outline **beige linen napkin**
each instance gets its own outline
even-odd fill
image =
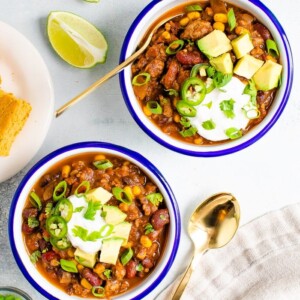
[[[275,300],[286,299],[293,300],[300,299],[300,203],[298,203],[267,214],[241,227],[235,237],[226,247],[216,250],[209,250],[203,257],[198,267],[193,274],[181,299],[185,300],[202,299],[200,300],[211,299],[215,300],[222,299],[241,299],[245,300],[252,299],[262,299]],[[178,281],[171,285],[156,298],[158,300],[169,300],[172,292]]]

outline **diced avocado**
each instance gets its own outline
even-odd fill
[[[127,215],[121,211],[118,207],[106,205],[103,206],[104,219],[106,223],[114,225],[118,224],[122,222],[126,219]]]
[[[282,71],[282,67],[281,65],[270,60],[269,60],[254,74],[253,79],[255,83],[258,90],[267,91],[277,87],[280,77]]]
[[[95,253],[89,253],[85,252],[78,248],[77,247],[74,253],[75,260],[77,261],[84,266],[91,268],[93,268],[96,262],[96,258],[97,252]]]
[[[127,243],[128,239],[131,229],[131,224],[128,222],[123,222],[114,226],[114,229],[112,233],[112,236],[115,237],[123,238],[124,240],[123,244],[121,245],[125,245]]]
[[[213,31],[197,41],[198,48],[206,55],[212,57],[217,57],[222,54],[231,50],[232,48],[230,41],[224,32],[223,32],[219,30],[215,30]]]
[[[117,261],[118,255],[119,257],[119,252],[122,244],[124,240],[121,238],[111,238],[103,240],[100,256],[99,261],[105,263],[113,264],[115,265]]]
[[[250,79],[263,64],[265,62],[254,57],[248,54],[247,54],[244,56],[239,60],[234,68],[233,72],[238,75],[241,76],[246,77],[244,78]]]
[[[89,192],[85,194],[87,200],[90,201],[98,201],[102,204],[104,204],[110,200],[112,196],[112,194],[103,188],[102,187],[98,187],[98,188],[93,189],[89,191]]]
[[[249,53],[254,47],[249,34],[247,33],[238,37],[231,41],[231,43],[233,50],[235,54],[238,59]]]
[[[210,60],[210,64],[218,71],[224,74],[232,74],[233,66],[233,65],[230,54],[229,53],[225,53],[215,58],[213,58]]]

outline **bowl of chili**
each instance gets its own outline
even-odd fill
[[[9,218],[9,232],[11,249],[18,265],[24,276],[36,290],[49,299],[99,299],[103,298],[124,299],[141,299],[153,290],[166,275],[174,260],[178,247],[180,236],[180,217],[176,200],[169,185],[163,176],[153,164],[138,153],[122,147],[106,143],[96,142],[85,142],[66,146],[51,153],[39,161],[25,176],[17,189],[12,201]]]
[[[120,57],[121,62],[136,50],[145,38],[150,29],[164,17],[174,15],[174,18],[164,24],[155,32],[147,49],[133,62],[131,66],[120,73],[120,84],[124,99],[132,116],[139,126],[155,141],[172,150],[189,156],[211,157],[225,155],[244,149],[262,138],[275,124],[286,106],[291,90],[293,78],[293,59],[287,36],[279,21],[267,7],[258,0],[248,1],[214,1],[154,0],[145,7],[134,21],[125,38]]]

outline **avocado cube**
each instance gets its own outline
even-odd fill
[[[96,258],[97,252],[95,253],[88,253],[84,251],[77,247],[74,253],[75,260],[77,261],[84,266],[91,268],[93,268],[96,262]]]
[[[101,261],[99,262],[107,263],[115,265],[117,261],[119,254],[121,246],[124,240],[121,238],[111,238],[103,240],[100,256],[99,260]]]
[[[252,78],[252,77],[256,72],[264,63],[264,61],[258,59],[248,54],[247,54],[244,56],[239,60],[238,61],[234,68],[233,72],[238,75],[244,77],[248,79]]]
[[[244,34],[231,41],[231,43],[233,50],[235,54],[238,59],[249,53],[254,47],[249,34],[247,33],[245,34]]]
[[[124,239],[122,245],[125,245],[127,243],[131,229],[131,223],[127,222],[123,222],[114,226],[114,229],[112,233],[112,237],[116,237]]]
[[[118,207],[114,206],[104,205],[103,207],[103,211],[104,219],[107,224],[115,225],[120,223],[124,221],[126,219],[127,215],[128,214],[123,213]]]
[[[224,74],[232,74],[233,66],[233,65],[230,54],[229,53],[225,53],[215,58],[213,58],[210,60],[210,64],[218,71]]]
[[[254,74],[253,79],[255,83],[258,90],[267,91],[277,87],[280,77],[282,70],[282,65],[281,65],[270,60],[269,60]]]
[[[232,48],[230,41],[224,32],[223,32],[219,30],[214,30],[202,38],[197,41],[198,48],[199,48],[201,52],[210,57],[217,57],[222,54],[231,50]]]
[[[90,201],[98,201],[102,204],[104,204],[110,200],[112,196],[112,194],[103,188],[102,187],[98,187],[98,188],[93,189],[86,193],[85,195],[87,200]]]

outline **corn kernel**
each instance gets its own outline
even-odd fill
[[[240,35],[248,33],[249,35],[249,31],[245,28],[241,26],[237,26],[235,29],[235,33],[238,35]]]
[[[274,62],[278,62],[276,60],[276,58],[275,58],[271,55],[267,55],[266,58],[266,60],[270,60]]]
[[[180,25],[184,27],[185,26],[189,23],[190,19],[186,17],[184,18],[182,18],[179,22]]]
[[[187,17],[191,20],[195,20],[199,18],[200,18],[200,13],[197,11],[192,11],[194,12],[189,12],[187,15]]]
[[[161,36],[166,40],[169,40],[171,38],[171,34],[167,31],[164,31]]]
[[[227,23],[228,21],[227,15],[223,13],[216,13],[214,16],[214,21],[216,22]]]
[[[98,161],[106,159],[106,156],[102,154],[99,154],[94,157],[94,161]]]
[[[132,190],[133,189],[129,186],[125,186],[123,190],[124,190],[125,194],[126,192],[133,200],[134,196]]]
[[[144,106],[143,109],[144,112],[146,116],[151,116],[152,114],[152,112],[146,107],[148,106]]]
[[[126,244],[122,244],[122,247],[127,248],[131,248],[133,244],[131,243],[133,242],[127,242]]]
[[[171,24],[170,23],[166,23],[165,26],[165,30],[168,31],[171,29]]]
[[[80,283],[81,283],[82,286],[87,289],[90,290],[92,289],[92,285],[86,280],[88,279],[82,278]]]
[[[181,119],[181,118],[179,114],[175,114],[174,117],[174,121],[177,123],[179,123]]]
[[[105,270],[105,266],[103,264],[97,263],[93,270],[94,272],[100,276]]]
[[[144,235],[142,235],[140,239],[140,242],[144,247],[149,248],[152,246],[152,242],[148,236]]]
[[[138,186],[134,186],[132,189],[133,195],[138,196],[141,194],[141,188]]]
[[[194,140],[194,144],[199,145],[201,145],[203,142],[202,138],[195,138]]]
[[[127,212],[128,210],[128,204],[122,202],[122,203],[119,204],[119,208],[124,212]]]
[[[69,165],[64,165],[62,168],[62,178],[66,178],[70,176],[69,175],[71,170],[71,166]]]
[[[70,257],[74,257],[74,251],[76,251],[72,248],[69,248],[67,251],[67,255]]]
[[[79,272],[83,270],[84,266],[80,264],[77,264],[77,269]]]
[[[225,26],[224,23],[219,22],[215,22],[213,25],[213,28],[217,30],[224,31],[225,30]]]
[[[213,16],[214,12],[213,14],[213,9],[211,7],[207,7],[205,10],[206,14],[209,16]]]

